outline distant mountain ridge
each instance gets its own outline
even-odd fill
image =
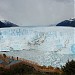
[[[0,23],[0,28],[11,27],[17,27],[19,26],[8,21],[4,20],[3,23],[1,20]]]
[[[57,26],[64,26],[75,27],[75,17],[74,19],[66,20],[61,22],[56,25]]]
[[[75,27],[75,18],[72,19],[66,20],[65,20],[55,25],[55,24],[53,25],[43,25],[44,28],[46,26],[46,27],[55,26],[60,26],[71,27]],[[19,27],[19,26],[6,20],[2,20],[4,21],[0,21],[0,28],[13,27]],[[42,25],[38,26],[39,25],[35,26],[22,26],[25,27],[42,27]]]

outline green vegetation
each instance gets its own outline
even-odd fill
[[[66,65],[61,68],[63,71],[63,75],[75,75],[75,61],[73,60],[69,61],[68,59],[68,62],[65,64]]]

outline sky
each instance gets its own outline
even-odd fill
[[[7,20],[12,22],[18,25],[23,26],[30,26],[43,25],[47,25],[56,24],[62,21],[67,19],[74,18],[75,14],[74,16],[75,9],[74,11],[75,7],[74,9],[75,6],[74,5],[75,0],[0,0],[0,20]]]
[[[74,1],[74,19],[75,17],[75,0]]]

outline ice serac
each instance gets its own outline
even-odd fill
[[[75,48],[74,37],[74,28],[66,27],[68,28],[62,27],[64,28],[60,27],[29,27],[31,28],[25,27],[16,27],[11,28],[4,28],[6,29],[1,28],[0,31],[0,51],[5,51],[9,50],[7,51],[14,50],[21,50],[32,49],[39,50],[50,51],[54,51],[56,52],[65,54],[65,53],[69,54],[70,53],[74,53],[74,50],[73,49]]]

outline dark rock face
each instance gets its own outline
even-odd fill
[[[66,20],[61,22],[56,25],[57,26],[64,26],[75,27],[75,19],[69,19],[71,20]]]
[[[16,27],[19,26],[8,21],[2,22],[0,20],[0,28],[11,27]]]

